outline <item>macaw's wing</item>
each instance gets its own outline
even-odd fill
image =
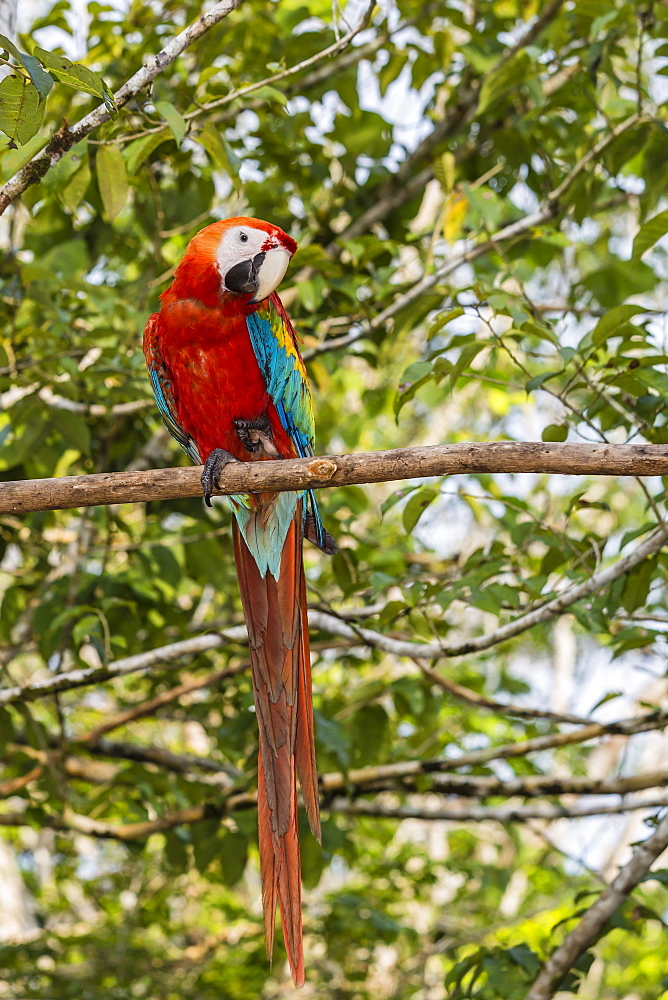
[[[282,425],[292,441],[298,456],[306,457],[314,454],[315,428],[313,401],[304,363],[299,352],[296,333],[277,295],[273,294],[260,304],[257,310],[246,317],[247,327],[258,364]],[[306,537],[324,551],[332,555],[336,550],[334,539],[324,530],[313,491],[307,491],[309,511],[306,516],[304,527]]]
[[[305,457],[313,454],[314,442],[314,417],[313,402],[304,364],[299,353],[295,331],[277,296],[273,295],[259,305],[257,310],[246,317],[247,326],[255,355],[266,384],[268,393],[275,406],[282,425],[294,444],[297,455]]]
[[[193,439],[180,425],[176,416],[177,410],[170,376],[161,354],[159,344],[159,328],[160,318],[158,313],[149,316],[144,332],[143,346],[153,393],[163,421],[170,433],[178,442],[194,463],[200,464],[201,460],[197,447]]]

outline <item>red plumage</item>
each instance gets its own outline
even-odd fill
[[[234,554],[248,632],[253,686],[259,729],[258,783],[258,815],[265,935],[269,956],[273,946],[276,901],[279,905],[287,954],[296,987],[304,983],[302,931],[300,857],[297,820],[296,774],[299,778],[311,829],[320,840],[318,784],[315,758],[306,596],[302,549],[304,511],[300,500],[283,542],[278,576],[260,570],[236,520],[233,525]],[[280,456],[288,459],[297,453],[294,442],[283,427],[252,345],[245,318],[258,307],[245,296],[223,289],[218,255],[222,236],[234,226],[258,230],[267,235],[261,251],[278,244],[291,255],[297,248],[293,240],[278,228],[255,219],[241,218],[210,225],[191,241],[168,290],[162,295],[162,309],[147,322],[143,346],[150,371],[160,373],[161,400],[178,428],[196,448],[203,462],[220,447],[241,461],[271,458],[262,448],[250,455],[233,424],[236,419],[253,420],[265,415],[269,421],[273,445]],[[255,497],[248,524],[259,531],[274,515],[276,494]],[[272,291],[270,301],[292,331],[279,299]]]

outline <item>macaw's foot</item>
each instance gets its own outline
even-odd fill
[[[238,461],[232,454],[225,450],[219,448],[213,450],[206,460],[201,478],[204,494],[205,503],[208,507],[212,507],[211,498],[214,489],[220,489],[219,476],[228,463]]]
[[[318,538],[318,532],[315,520],[309,511],[306,515],[304,523],[304,535],[308,540],[326,554],[333,555],[338,551],[338,544],[332,535],[322,527],[322,536]]]
[[[268,457],[281,457],[273,442],[273,434],[270,422],[265,414],[253,420],[237,419],[233,420],[239,440],[250,453],[254,453],[262,449]]]

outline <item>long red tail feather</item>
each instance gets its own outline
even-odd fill
[[[263,578],[235,520],[233,528],[235,558],[244,612],[249,635],[251,668],[259,731],[258,780],[258,817],[265,937],[268,955],[272,955],[276,903],[278,899],[287,954],[295,985],[300,987],[304,982],[301,904],[301,879],[297,813],[296,774],[298,773],[311,829],[320,840],[319,798],[314,746],[310,664],[304,572],[302,554],[302,511],[299,503],[295,518],[288,531],[282,553],[278,581],[268,571]]]

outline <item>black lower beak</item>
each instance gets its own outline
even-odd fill
[[[241,294],[245,294],[249,293],[253,295],[257,292],[258,286],[258,270],[264,259],[265,253],[259,253],[252,259],[243,261],[233,266],[226,274],[224,278],[225,287],[230,291]]]

